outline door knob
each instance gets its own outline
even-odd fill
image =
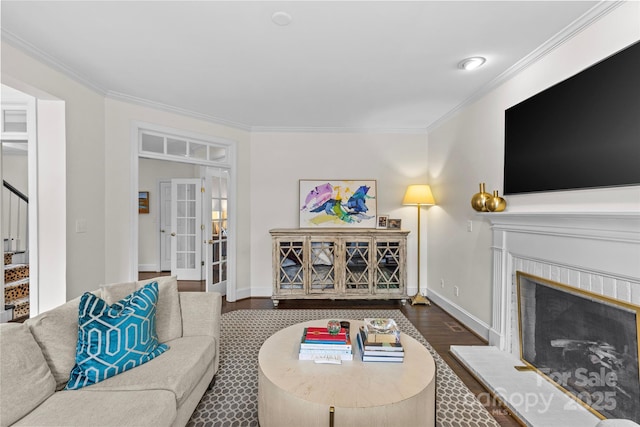
[[[177,236],[176,235],[175,231],[174,233],[173,231],[170,235],[173,237]]]

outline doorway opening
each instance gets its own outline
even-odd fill
[[[134,277],[148,276],[153,273],[160,275],[176,275],[182,288],[221,292],[230,301],[235,300],[235,235],[234,188],[235,142],[198,135],[148,124],[137,123],[135,128],[136,158],[134,165],[137,186],[135,193],[140,202],[146,203],[148,210],[137,209],[135,216],[138,231],[136,238],[138,260]]]
[[[35,136],[35,98],[8,86],[2,85],[2,98],[0,119],[1,145],[0,158],[2,181],[2,196],[0,204],[4,262],[0,283],[3,289],[0,310],[0,321],[22,320],[38,312],[37,274],[30,274],[30,269],[37,272],[37,264],[30,266],[37,258],[30,256],[30,250],[35,239],[31,239],[29,233],[37,230],[33,213],[33,207],[36,201],[34,192]],[[28,197],[32,198],[30,207]]]

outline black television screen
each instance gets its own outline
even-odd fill
[[[506,110],[505,119],[504,193],[509,194],[634,185],[640,185],[640,41],[577,74]]]

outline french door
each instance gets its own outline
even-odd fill
[[[201,179],[171,179],[171,274],[178,276],[178,280],[202,280],[202,248],[203,232],[202,209],[202,197],[201,193],[202,183]]]
[[[226,296],[226,291],[228,272],[229,226],[228,222],[229,170],[220,168],[206,167],[204,206],[210,203],[210,211],[205,207],[203,215],[212,218],[204,227],[209,238],[206,242],[206,287],[208,291],[219,292]]]

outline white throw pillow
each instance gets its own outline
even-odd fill
[[[157,280],[159,287],[159,295],[157,307],[156,322],[156,326],[159,342],[163,343],[178,338],[182,337],[182,321],[181,310],[177,280],[177,276],[164,276],[136,282],[136,289],[140,289],[145,285]]]
[[[4,427],[13,424],[38,406],[55,392],[56,382],[49,368],[41,350],[30,331],[27,325],[14,323],[0,324],[0,378],[2,378],[2,385],[0,389],[0,425]]]
[[[149,283],[156,281],[159,287],[159,295],[157,304],[156,319],[156,329],[159,342],[163,343],[178,338],[182,337],[182,321],[178,289],[176,276],[162,276],[134,282],[105,285],[101,287],[102,297],[108,304],[112,304],[124,298]]]
[[[38,344],[55,379],[57,391],[65,386],[69,379],[70,372],[75,363],[76,346],[78,337],[78,310],[80,299],[79,297],[64,304],[25,321]]]

